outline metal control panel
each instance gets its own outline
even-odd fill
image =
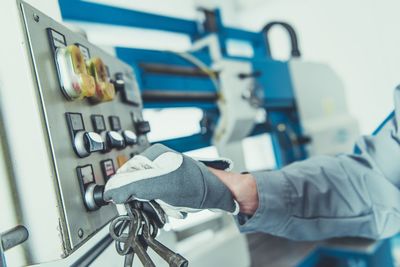
[[[110,205],[95,210],[85,202],[84,193],[93,183],[104,184],[122,164],[134,155],[141,152],[149,145],[146,134],[150,130],[147,122],[142,119],[142,102],[134,73],[129,66],[90,43],[81,35],[73,32],[27,4],[22,2],[21,7],[38,87],[38,101],[42,107],[43,121],[47,129],[49,149],[53,159],[55,186],[59,196],[60,222],[60,232],[66,257],[76,249],[117,215],[116,209]]]

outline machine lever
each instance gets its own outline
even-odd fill
[[[20,225],[17,226],[3,233],[0,233],[0,267],[5,267],[7,266],[6,261],[4,256],[4,252],[20,244],[21,244],[27,240],[29,236],[29,232],[28,231],[24,226]]]

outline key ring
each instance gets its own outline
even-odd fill
[[[157,236],[158,232],[158,228],[156,224],[152,221],[149,220],[148,216],[144,213],[141,214],[144,224],[142,230],[143,234],[144,234],[153,238],[154,238]]]
[[[131,246],[133,238],[135,238],[139,232],[142,226],[142,221],[139,210],[127,208],[128,215],[123,215],[116,218],[110,223],[110,235],[115,241],[115,247],[119,255],[124,255],[132,253],[132,246]],[[129,226],[128,233],[123,233],[127,226]]]

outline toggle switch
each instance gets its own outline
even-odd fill
[[[107,144],[110,148],[114,148],[121,149],[125,147],[125,143],[124,139],[121,134],[115,131],[108,131],[106,134],[106,140]]]
[[[149,122],[147,121],[142,120],[134,122],[134,125],[139,136],[140,135],[144,135],[150,132],[151,131]]]
[[[102,137],[98,134],[94,132],[90,132],[80,131],[78,132],[77,132],[74,138],[74,146],[75,150],[79,157],[86,157],[90,155],[91,153],[104,150],[104,143]]]
[[[132,131],[128,130],[124,130],[122,133],[123,136],[125,140],[126,145],[133,145],[137,143],[137,138],[136,134]]]
[[[91,97],[95,95],[95,81],[93,77],[89,75],[86,66],[85,62],[84,57],[80,49],[75,45],[71,45],[66,47],[59,47],[56,51],[56,59],[58,74],[62,92],[67,99],[72,101],[73,100],[82,99],[86,97]]]
[[[86,131],[83,119],[81,113],[68,112],[64,115],[66,115],[67,122],[71,137],[74,150],[78,156],[82,158],[90,155],[91,153],[104,150],[104,142],[102,137],[98,133],[94,132],[90,132]]]
[[[89,60],[87,64],[89,72],[94,78],[95,82],[95,94],[90,99],[94,102],[104,102],[113,100],[115,95],[115,90],[114,86],[110,81],[108,74],[107,69],[105,65],[101,59],[96,57]]]

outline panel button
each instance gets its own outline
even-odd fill
[[[95,132],[100,133],[106,130],[106,126],[105,124],[104,117],[101,115],[91,115],[91,119],[93,127],[95,131]]]
[[[118,168],[122,167],[128,160],[128,158],[124,155],[120,155],[116,157],[117,161]]]
[[[105,182],[107,182],[111,176],[113,176],[115,173],[115,168],[112,159],[108,159],[100,162],[101,168]]]
[[[83,186],[83,189],[86,189],[86,186],[91,183],[93,183],[95,182],[95,178],[92,165],[90,164],[83,166],[78,166],[76,169],[80,184],[84,185]]]
[[[89,165],[80,166],[76,167],[77,177],[78,175],[78,180],[81,192],[83,198],[83,202],[86,208],[89,209],[89,208],[86,204],[85,197],[85,193],[87,189],[91,184],[95,184],[95,177],[92,165],[88,164]]]
[[[67,122],[71,135],[74,136],[76,132],[85,130],[85,128],[82,116],[80,113],[75,113],[69,112],[71,113],[66,113],[66,116]]]
[[[123,92],[125,88],[125,84],[124,75],[122,72],[117,72],[119,73],[115,73],[114,78],[114,79],[113,83],[116,91],[119,92]]]
[[[81,99],[85,97],[92,97],[95,93],[95,81],[92,76],[89,75],[87,71],[85,62],[84,57],[80,49],[75,45],[69,45],[71,46],[57,48],[55,57],[56,57],[57,68],[62,91],[64,95],[68,100],[72,100]]]
[[[120,92],[122,100],[124,103],[129,104],[135,106],[139,106],[141,103],[141,98],[140,96],[138,84],[135,75],[131,72],[127,73],[117,72],[119,73],[115,73],[114,80],[113,82],[115,87],[118,92]]]
[[[115,90],[114,85],[110,83],[107,68],[101,59],[97,57],[88,60],[89,73],[93,76],[95,81],[96,87],[95,95],[90,98],[93,102],[101,102],[110,101],[114,99],[115,94]]]
[[[132,131],[128,130],[124,130],[122,133],[123,136],[125,140],[126,145],[133,145],[137,143],[137,138],[136,134]]]
[[[121,126],[120,119],[118,116],[109,116],[109,121],[111,129],[111,130],[115,131],[119,131],[121,130]]]
[[[135,124],[136,132],[140,135],[149,133],[151,129],[150,130],[150,125],[148,121],[136,121]]]

